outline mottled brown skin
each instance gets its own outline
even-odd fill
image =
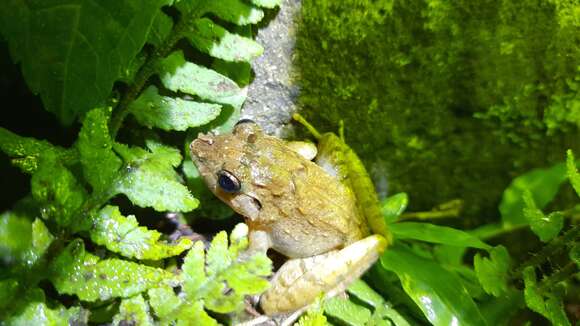
[[[270,236],[271,248],[291,258],[309,257],[343,247],[368,235],[367,227],[356,208],[354,197],[351,190],[329,175],[316,164],[305,159],[287,146],[286,142],[278,138],[264,135],[258,126],[252,123],[245,123],[237,125],[233,133],[216,136],[204,135],[193,141],[190,147],[193,159],[212,192],[245,218],[250,230],[265,230]],[[242,188],[240,192],[228,193],[222,190],[217,183],[217,172],[223,169],[230,172],[240,180]]]
[[[292,311],[308,305],[323,292],[330,296],[343,290],[351,282],[362,274],[377,259],[387,242],[379,235],[368,236],[369,231],[363,215],[358,211],[352,190],[314,163],[299,154],[309,152],[299,150],[280,139],[265,135],[256,124],[247,122],[237,124],[232,134],[216,135],[201,135],[191,143],[190,148],[193,161],[212,192],[246,219],[249,230],[249,253],[264,252],[270,247],[291,259],[280,268],[273,280],[271,288],[262,296],[261,303],[263,310],[270,315]],[[240,182],[240,190],[233,192],[227,192],[219,186],[218,179],[219,171],[226,171]]]

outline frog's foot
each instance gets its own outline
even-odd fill
[[[350,283],[362,275],[377,259],[386,246],[386,241],[381,235],[373,235],[356,242],[342,249],[311,257],[299,259],[292,259],[286,262],[278,271],[272,280],[270,289],[261,296],[261,306],[266,315],[274,315],[294,311],[310,304],[320,295],[324,293],[326,297],[331,297],[345,290]]]

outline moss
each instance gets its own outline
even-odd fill
[[[412,210],[422,210],[454,198],[465,199],[467,216],[498,216],[496,208],[502,192],[514,176],[533,167],[544,166],[563,159],[566,147],[579,147],[580,105],[579,85],[580,73],[580,5],[571,0],[539,0],[517,1],[484,0],[475,2],[467,0],[449,2],[437,0],[385,1],[357,0],[338,1],[326,0],[305,0],[298,34],[296,62],[301,86],[300,102],[308,118],[327,130],[335,130],[340,119],[345,120],[347,140],[369,165],[381,163],[387,168],[389,192],[406,191],[411,195]],[[473,225],[481,222],[470,219],[465,224]]]

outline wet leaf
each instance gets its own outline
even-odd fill
[[[408,204],[408,195],[405,193],[398,193],[387,198],[382,202],[381,206],[381,211],[387,223],[391,223],[395,222],[398,218],[405,210]]]
[[[22,137],[11,132],[6,129],[0,127],[0,149],[10,157],[12,163],[19,168],[25,173],[30,174],[34,173],[38,167],[38,161],[42,153],[52,152],[63,162],[70,162],[76,160],[76,153],[73,151],[68,151],[60,147],[53,145],[46,141],[36,139],[27,137]]]
[[[117,326],[134,325],[150,326],[155,325],[153,320],[149,313],[149,307],[141,295],[137,295],[137,296],[130,298],[122,300],[119,309],[119,313],[114,316],[113,321],[113,325]]]
[[[462,284],[457,275],[444,269],[437,263],[429,259],[418,256],[408,249],[401,246],[394,246],[385,251],[380,259],[382,267],[397,274],[405,291],[423,312],[426,318],[434,325],[449,325],[453,324],[478,325],[485,325],[485,321],[478,308]]]
[[[101,260],[96,256],[85,251],[84,246],[81,240],[74,240],[53,261],[50,266],[52,282],[59,293],[79,296],[79,300],[92,302],[97,301],[103,301],[118,297],[125,298],[130,297],[154,287],[176,281],[171,273],[164,270],[136,263],[113,258]]]
[[[552,212],[546,216],[537,206],[529,191],[524,191],[523,198],[525,203],[524,214],[529,224],[532,231],[539,237],[541,241],[546,242],[554,238],[561,230],[563,226],[564,218],[563,214],[560,212]]]
[[[271,263],[265,254],[257,254],[243,260],[238,260],[239,248],[228,250],[227,234],[222,231],[215,236],[206,255],[204,255],[203,244],[199,242],[195,243],[193,248],[188,252],[183,265],[183,288],[189,299],[203,299],[206,308],[221,313],[237,311],[243,307],[242,303],[244,295],[258,294],[266,290],[270,284],[263,278],[271,273]],[[232,290],[226,293],[226,287]]]
[[[159,65],[159,74],[164,87],[175,92],[179,91],[187,94],[199,96],[202,99],[217,103],[230,105],[236,108],[240,108],[245,98],[245,94],[234,81],[214,71],[185,60],[182,52],[178,51],[165,58]]]
[[[269,8],[273,8],[277,6],[280,6],[282,1],[280,0],[252,0],[251,2],[256,5],[262,7]]]
[[[150,151],[137,147],[129,147],[125,145],[116,143],[113,147],[126,163],[126,170],[116,185],[116,191],[124,194],[135,204],[142,207],[151,207],[158,211],[177,211],[186,212],[195,209],[199,202],[195,199],[184,185],[179,182],[179,178],[174,169],[181,163],[181,156],[176,149],[161,145],[150,145]]]
[[[342,324],[352,326],[364,326],[370,319],[372,314],[370,310],[362,306],[356,304],[348,299],[335,297],[328,300],[324,303],[324,308],[325,314],[337,320]]]
[[[174,130],[183,131],[189,128],[200,126],[208,123],[216,118],[221,113],[221,106],[217,104],[198,102],[163,96],[159,95],[156,86],[151,86],[142,93],[138,99],[131,104],[130,108],[131,112],[140,124],[150,128],[154,127],[169,131]]]
[[[527,221],[524,212],[525,203],[523,194],[527,189],[531,193],[535,203],[539,209],[543,209],[554,197],[558,191],[561,185],[566,179],[566,168],[564,164],[558,164],[548,168],[532,170],[514,179],[509,186],[504,192],[502,198],[499,208],[504,226],[513,226],[527,224]]]
[[[482,257],[478,252],[474,259],[474,266],[477,277],[484,290],[488,293],[497,297],[503,294],[507,291],[507,285],[509,265],[510,259],[509,254],[504,246],[497,246],[489,251],[490,258]]]
[[[435,225],[434,224],[413,222],[392,223],[389,227],[396,239],[410,239],[442,244],[453,246],[468,247],[483,249],[490,249],[491,247],[480,240],[476,237],[466,232],[448,227]]]
[[[38,168],[33,175],[31,181],[32,194],[34,198],[39,204],[43,206],[45,218],[53,219],[59,225],[63,227],[70,227],[74,230],[81,230],[87,227],[87,220],[79,220],[78,214],[87,197],[87,193],[75,176],[64,166],[52,152],[46,152],[40,159]]]
[[[158,232],[139,225],[135,217],[131,215],[124,217],[116,206],[106,206],[97,213],[93,220],[93,228],[90,233],[91,240],[97,244],[105,246],[108,250],[118,253],[127,258],[135,258],[141,260],[157,260],[178,255],[192,246],[191,240],[183,238],[176,243],[172,244],[159,240],[162,234]]]
[[[83,168],[84,176],[92,187],[94,192],[103,192],[111,188],[114,179],[122,164],[121,159],[112,151],[113,142],[109,134],[109,130],[108,126],[110,113],[110,108],[98,108],[89,111],[83,121],[83,126],[80,131],[77,146],[80,156],[80,160]]]
[[[198,19],[194,24],[194,29],[188,35],[190,40],[194,46],[203,52],[208,54],[213,57],[228,61],[249,61],[254,59],[261,55],[263,51],[263,47],[250,38],[231,33],[224,28],[218,25],[211,20],[206,18]]]

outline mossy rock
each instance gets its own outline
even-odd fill
[[[546,166],[564,159],[566,148],[578,148],[580,136],[580,21],[575,13],[580,12],[580,5],[572,1],[510,1],[488,0],[475,3],[468,0],[445,2],[435,0],[387,1],[360,1],[304,0],[298,33],[296,62],[301,90],[300,102],[305,116],[323,130],[336,130],[339,121],[344,119],[347,141],[361,156],[368,166],[381,166],[385,168],[389,194],[403,190],[410,194],[411,210],[425,210],[451,199],[459,198],[465,200],[464,226],[472,226],[498,217],[497,206],[503,190],[515,176],[531,168]]]

